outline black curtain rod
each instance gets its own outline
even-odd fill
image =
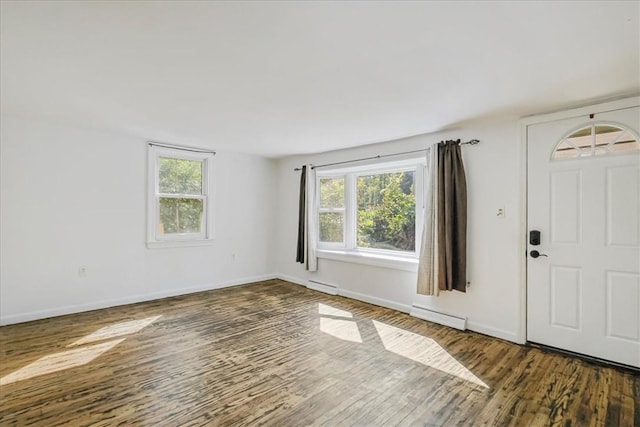
[[[204,149],[189,147],[175,145],[158,143],[154,142],[148,142],[149,147],[150,146],[155,146],[167,148],[178,149],[180,150],[201,153],[209,153],[214,155],[215,157],[216,153],[217,152],[213,151]]]
[[[350,160],[319,165],[312,165],[310,169],[315,169],[321,167],[331,166],[345,164],[349,163],[383,158],[396,156],[415,153],[427,151],[429,149],[420,149],[416,150],[403,152],[385,155],[380,155],[369,157]],[[468,141],[459,143],[461,145],[475,145],[481,142],[477,139],[473,139]],[[299,167],[294,169],[294,171],[299,171],[302,169]],[[450,141],[456,141],[454,140],[447,140]],[[442,141],[442,143],[446,141]]]

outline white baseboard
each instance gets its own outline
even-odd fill
[[[279,279],[303,286],[307,286],[307,280],[284,274],[278,273],[241,278],[215,284],[206,284],[188,288],[179,288],[141,295],[135,295],[122,298],[106,300],[84,304],[74,305],[5,316],[0,316],[0,325],[6,325],[70,314],[130,304],[176,296],[217,289],[274,279]],[[407,313],[412,313],[412,307],[389,300],[338,288],[337,291],[338,295]],[[525,341],[516,333],[495,328],[472,321],[467,321],[466,325],[469,330],[524,345]]]
[[[342,289],[338,289],[338,295],[376,305],[406,313],[409,313],[411,308],[410,306],[381,298],[346,290]]]
[[[424,307],[416,305],[412,305],[410,315],[418,318],[464,331],[467,326],[467,321],[466,317],[453,315],[437,311]]]
[[[288,275],[280,273],[278,273],[277,275],[276,273],[276,278],[296,284],[303,286],[306,286],[307,280],[302,279]]]
[[[392,309],[409,314],[411,307],[406,305],[389,300],[342,289],[338,287],[337,290],[337,295],[345,297]],[[307,286],[308,281],[303,279],[280,273],[278,273],[276,278],[296,284]]]
[[[0,325],[6,325],[25,322],[58,316],[124,305],[131,304],[199,292],[229,287],[273,279],[278,276],[275,274],[264,275],[241,278],[215,284],[205,284],[187,288],[178,288],[145,294],[128,296],[127,297],[98,301],[84,304],[72,305],[36,311],[5,316],[0,316]]]
[[[325,293],[332,295],[338,295],[338,287],[335,285],[321,282],[313,280],[308,280],[306,287],[313,290]]]
[[[402,304],[392,301],[368,295],[350,291],[338,288],[338,295],[357,300],[388,308],[413,315],[412,310],[412,306]],[[519,344],[525,344],[526,340],[515,333],[495,328],[469,320],[466,320],[466,329]],[[278,273],[276,278],[306,287],[307,280],[284,274]],[[422,318],[419,315],[414,317]],[[430,321],[430,319],[423,319]]]
[[[467,321],[467,327],[469,330],[483,334],[519,344],[526,344],[526,339],[524,340],[515,332],[506,331],[501,329],[494,328],[486,325],[471,321]]]

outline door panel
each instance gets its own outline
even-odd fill
[[[582,197],[582,176],[579,170],[573,171],[560,171],[551,173],[551,240],[553,243],[578,244],[582,235],[581,213]]]
[[[581,315],[580,311],[581,307],[582,273],[580,268],[556,266],[551,266],[550,298],[551,310],[551,319],[550,323],[555,326],[561,326],[579,330],[581,326]]]
[[[562,137],[590,122],[588,117],[583,116],[532,125],[527,130],[528,180],[528,229],[541,231],[540,246],[528,246],[529,252],[536,250],[544,255],[536,258],[528,257],[527,268],[527,339],[531,341],[640,368],[640,152],[617,153],[578,158],[562,156],[552,161],[553,150]],[[640,108],[635,107],[614,111],[597,113],[594,122],[613,123],[632,129],[636,135],[640,126]],[[595,142],[599,154],[604,151],[598,145],[607,135],[598,135]]]
[[[607,274],[607,337],[624,339],[638,342],[640,339],[640,318],[637,317],[640,312],[639,300],[640,302],[640,275],[621,272],[615,272],[609,271]]]
[[[634,166],[608,168],[607,173],[606,201],[607,211],[607,246],[637,247],[640,243],[640,225],[638,221],[640,214],[640,169]]]

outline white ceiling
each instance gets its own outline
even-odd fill
[[[570,106],[601,98],[640,92],[640,1],[496,2],[178,2],[72,1],[17,2],[1,1],[1,108],[4,113],[76,126],[122,131],[147,139],[259,154],[270,157],[323,151],[372,143],[451,128],[473,120],[521,116]]]

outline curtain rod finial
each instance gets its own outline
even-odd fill
[[[460,143],[460,145],[476,145],[480,143],[480,140],[476,139],[471,139],[471,140],[464,142]]]

